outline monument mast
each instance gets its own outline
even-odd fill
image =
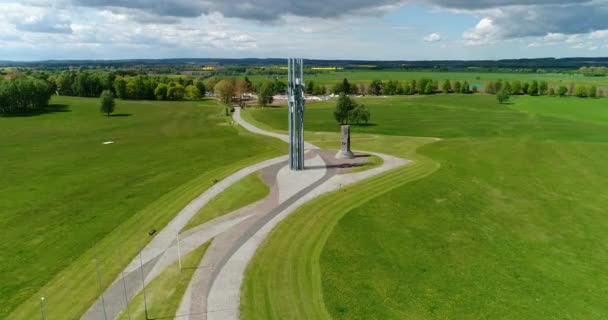
[[[304,67],[302,59],[288,58],[288,106],[289,110],[288,114],[289,128],[289,161],[290,169],[294,171],[299,171],[304,170],[304,114],[305,108],[303,71]]]

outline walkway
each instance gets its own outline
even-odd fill
[[[245,168],[214,185],[182,210],[142,251],[143,268],[146,284],[153,280],[165,269],[177,261],[176,232],[182,229],[193,216],[212,199],[230,186],[253,172],[258,172],[270,187],[270,195],[261,201],[218,218],[180,234],[180,248],[183,256],[212,239],[212,243],[205,254],[189,285],[176,315],[177,319],[216,320],[239,320],[240,292],[246,268],[258,248],[274,227],[297,208],[321,195],[409,163],[410,161],[381,154],[374,154],[384,159],[384,164],[380,167],[358,173],[342,174],[345,167],[360,165],[364,158],[345,160],[334,159],[335,151],[324,151],[306,142],[306,171],[293,172],[288,169],[286,156],[273,159]],[[125,287],[130,300],[141,291],[140,264],[138,256],[124,270],[124,282],[120,275],[103,295],[108,319],[115,319],[125,308]],[[241,109],[237,108],[233,116],[235,122],[251,132],[289,141],[286,135],[265,131],[250,124],[241,117]],[[104,319],[101,298],[82,317],[93,320]]]

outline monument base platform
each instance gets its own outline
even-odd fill
[[[353,152],[349,151],[340,151],[336,154],[335,158],[338,159],[352,159],[356,158],[355,154]]]

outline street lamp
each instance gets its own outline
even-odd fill
[[[40,300],[40,305],[41,319],[44,320],[45,320],[44,309],[44,303],[45,297],[41,297]]]

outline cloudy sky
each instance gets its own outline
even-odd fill
[[[608,0],[344,0],[338,1],[316,0],[7,0],[0,0],[0,60],[87,59],[165,58],[180,57],[221,57],[228,58],[301,56],[305,58],[385,60],[480,59],[587,56],[608,56]]]

